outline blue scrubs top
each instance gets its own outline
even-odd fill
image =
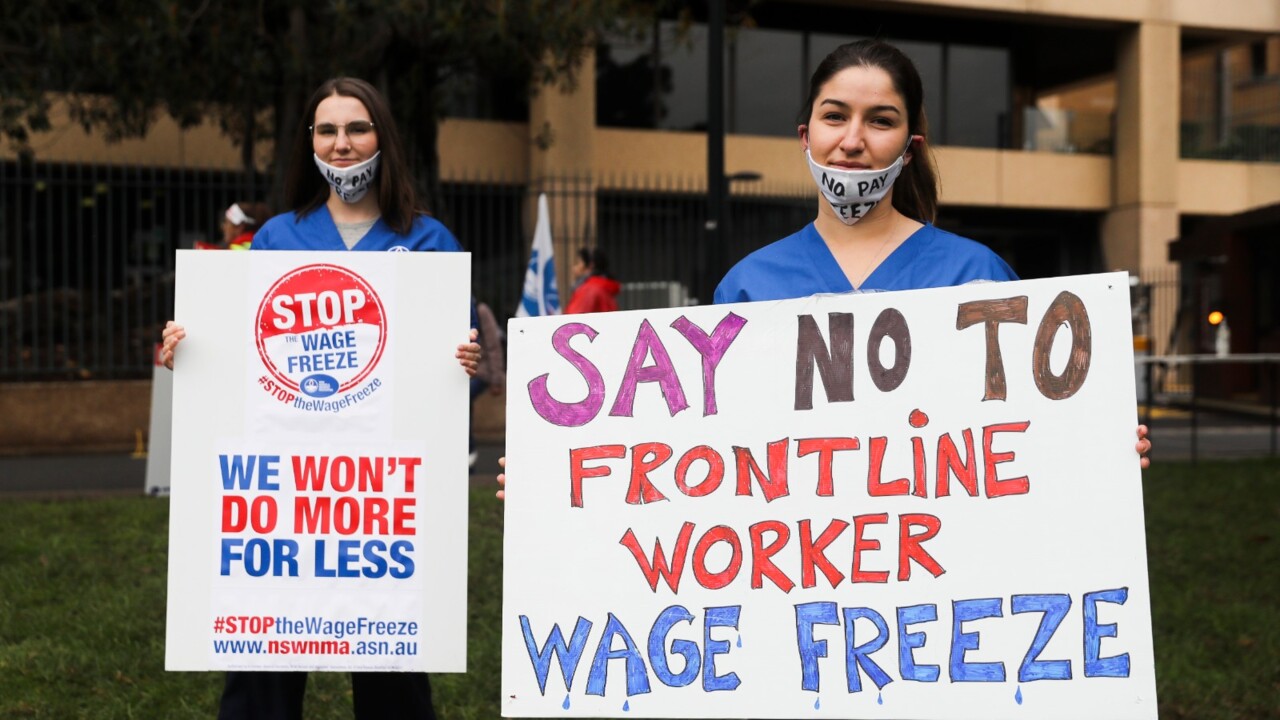
[[[714,303],[725,303],[798,298],[821,293],[849,293],[855,290],[811,222],[798,232],[752,253],[735,265],[725,276],[715,291]],[[1006,262],[984,245],[926,224],[910,236],[876,267],[857,291],[906,290],[953,286],[977,280],[1003,281],[1019,279]]]
[[[254,236],[251,250],[291,250],[346,251],[346,247],[327,207],[323,205],[316,210],[299,218],[295,212],[288,212],[270,219]],[[406,234],[396,234],[380,217],[352,249],[358,251],[462,251],[459,242],[445,226],[433,218],[419,214]]]

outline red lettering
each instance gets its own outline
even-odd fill
[[[674,594],[678,591],[694,523],[686,522],[681,527],[670,564],[663,552],[661,541],[656,539],[652,562],[645,554],[632,530],[629,527],[619,542],[631,552],[650,587],[655,593],[659,578],[663,579]]]
[[[820,497],[831,497],[833,493],[833,484],[832,467],[834,451],[857,450],[860,446],[857,438],[840,437],[838,438],[806,438],[797,440],[797,457],[803,457],[815,452],[819,453],[819,474],[816,494]]]
[[[888,517],[887,513],[854,516],[854,543],[852,569],[850,580],[855,583],[862,582],[886,583],[888,579],[888,571],[865,571],[861,569],[861,553],[865,550],[875,551],[881,549],[880,541],[873,539],[863,539],[863,531],[868,524],[887,524]]]
[[[257,533],[265,533],[273,531],[277,522],[277,506],[273,497],[265,495],[256,497],[250,502],[245,497],[236,495],[224,495],[222,505],[222,533],[239,533],[250,527]]]
[[[393,512],[392,535],[414,535],[416,530],[413,522],[416,516],[416,499],[412,497],[401,497],[393,500]]]
[[[422,459],[418,457],[402,457],[397,459],[405,472],[405,478],[404,485],[405,492],[410,493],[414,492],[415,482],[415,470],[421,464]]]
[[[788,437],[780,440],[769,443],[767,447],[767,459],[769,470],[767,477],[755,461],[749,449],[735,446],[734,451],[737,463],[737,495],[742,496],[752,496],[751,483],[752,476],[760,486],[767,502],[789,495],[787,475],[787,458],[790,441]]]
[[[820,570],[834,589],[845,578],[825,556],[825,550],[850,524],[840,519],[833,519],[815,542],[812,537],[811,522],[808,518],[799,521],[802,587],[811,588],[816,585],[815,567]]]
[[[631,448],[632,462],[630,481],[626,498],[628,504],[645,504],[667,499],[648,479],[648,473],[666,462],[672,455],[672,449],[666,444],[654,442],[639,444]]]
[[[763,578],[767,576],[774,584],[785,592],[789,592],[795,585],[771,560],[772,556],[783,549],[790,538],[790,531],[786,524],[780,521],[763,521],[750,526],[752,554],[752,588],[759,589],[763,587]],[[775,533],[774,541],[766,546],[763,539],[764,534],[769,532]]]
[[[918,437],[912,437],[911,441],[912,445],[914,481],[914,489],[912,494],[919,497],[928,497],[926,482],[926,466],[922,438]]]
[[[910,484],[908,479],[902,478],[886,483],[881,480],[883,460],[888,440],[886,437],[875,437],[870,439],[870,446],[871,452],[868,473],[868,494],[873,497],[900,496],[907,495],[910,490]]]
[[[962,434],[966,450],[967,461],[961,462],[954,442],[949,434],[941,435],[938,440],[937,479],[936,497],[950,496],[949,479],[953,473],[972,498],[978,496],[977,477],[977,464],[975,460],[973,432],[966,428]]]
[[[714,526],[704,534],[695,547],[693,558],[693,569],[695,578],[702,587],[713,590],[723,588],[735,579],[741,567],[742,561],[742,550],[740,541],[734,530],[726,526]],[[728,543],[732,554],[729,563],[722,571],[711,573],[706,566],[706,556],[712,547],[719,542]]]
[[[929,553],[921,547],[921,544],[937,535],[941,525],[940,519],[933,515],[912,513],[901,515],[899,519],[900,530],[899,535],[899,559],[897,580],[907,582],[910,578],[910,561],[914,560],[936,577],[946,572]],[[909,532],[912,525],[925,528],[924,532],[914,535]]]
[[[1016,459],[1014,452],[994,452],[992,446],[995,434],[1001,432],[1024,432],[1029,426],[1029,421],[991,425],[983,428],[984,480],[985,493],[988,499],[1007,495],[1026,494],[1029,490],[1029,482],[1027,476],[1022,476],[1005,480],[998,479],[996,465]]]
[[[627,448],[623,445],[603,445],[584,448],[570,449],[571,507],[583,508],[582,480],[588,478],[604,477],[611,474],[610,468],[605,465],[587,468],[582,465],[585,461],[604,459],[616,459],[625,457]]]
[[[688,497],[702,497],[716,490],[720,485],[723,479],[725,466],[722,456],[709,446],[701,445],[686,452],[678,462],[675,472],[675,481],[678,489]],[[708,467],[707,475],[699,484],[691,486],[687,482],[687,475],[692,462],[701,460],[707,463]]]

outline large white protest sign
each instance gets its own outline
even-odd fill
[[[1141,491],[1127,277],[1112,274],[915,291],[511,321],[509,336],[508,479],[505,523],[502,703],[505,716],[960,718],[1155,718],[1156,703]]]
[[[465,670],[467,474],[466,455],[467,378],[454,355],[468,328],[470,259],[466,253],[210,253],[178,252],[175,316],[187,329],[175,361],[166,670],[311,669],[458,671]]]
[[[144,486],[146,494],[156,496],[168,496],[170,487],[169,475],[171,456],[172,396],[172,374],[160,361],[161,344],[157,343],[154,348],[153,357],[153,371],[147,451]]]

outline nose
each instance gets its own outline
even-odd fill
[[[350,148],[352,144],[350,136],[349,136],[345,127],[340,126],[337,130],[337,134],[335,140],[334,149],[340,152],[343,152]]]
[[[849,123],[848,127],[841,138],[839,145],[840,150],[849,155],[856,155],[862,152],[865,148],[865,139],[863,134],[861,125],[858,123]]]

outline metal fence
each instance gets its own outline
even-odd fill
[[[153,348],[165,320],[172,317],[175,250],[219,238],[222,213],[231,202],[266,198],[271,178],[231,171],[57,163],[0,162],[0,382],[149,377]],[[706,278],[721,275],[727,262],[803,226],[816,213],[815,197],[810,188],[732,188],[723,249],[712,255],[704,245],[705,189],[690,180],[639,178],[555,178],[536,186],[489,177],[443,184],[442,205],[434,211],[472,254],[472,292],[502,319],[515,313],[530,248],[535,194],[546,191],[560,234],[557,247],[599,247],[609,254],[615,275],[629,288],[662,287],[691,302],[710,302]]]

